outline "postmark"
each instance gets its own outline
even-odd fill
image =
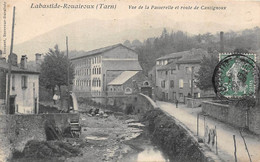
[[[219,55],[219,62],[214,71],[213,77],[212,79],[214,90],[218,97],[222,98],[231,99],[239,99],[252,98],[256,98],[257,88],[258,90],[259,78],[259,71],[255,62],[256,58],[256,54],[232,54],[222,53],[220,54]]]

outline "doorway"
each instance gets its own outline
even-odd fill
[[[15,97],[17,96],[10,96],[10,106],[9,113],[11,114],[15,114]]]

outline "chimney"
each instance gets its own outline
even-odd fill
[[[20,64],[20,68],[25,69],[27,69],[27,59],[26,55],[22,55]]]
[[[16,66],[18,66],[17,59],[17,55],[13,53],[9,56],[8,60],[12,61],[11,62],[11,65]]]
[[[220,33],[220,52],[223,53],[224,51],[224,33],[222,30]]]
[[[37,53],[35,55],[35,60],[37,65],[40,64],[41,64],[41,54]]]

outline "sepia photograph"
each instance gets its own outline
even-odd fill
[[[237,0],[163,0],[123,0],[1,0],[0,5],[0,162],[201,162],[260,162],[260,1],[256,0],[241,1]]]

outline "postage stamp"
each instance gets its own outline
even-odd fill
[[[219,56],[219,61],[220,61],[215,70],[214,75],[213,81],[215,90],[218,96],[226,98],[234,99],[238,98],[239,99],[247,97],[254,98],[255,98],[256,91],[258,83],[258,76],[256,64],[255,65],[256,55],[254,54],[234,54],[220,53]]]

